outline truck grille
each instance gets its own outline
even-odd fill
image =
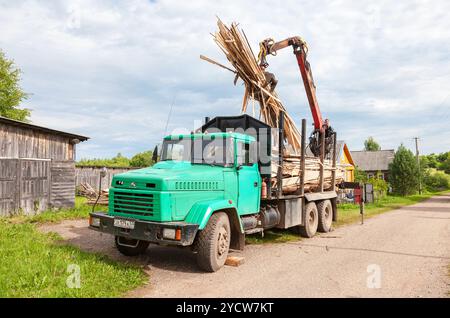
[[[157,212],[159,205],[154,194],[146,193],[123,192],[114,192],[113,201],[113,209],[114,213],[128,214],[132,215],[149,216],[153,216],[155,212]]]

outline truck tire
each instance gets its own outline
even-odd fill
[[[214,272],[220,269],[224,264],[227,258],[229,249],[231,232],[229,219],[226,213],[222,212],[212,214],[205,228],[198,233],[196,243],[195,249],[197,252],[197,262],[199,267],[205,271],[210,272]]]
[[[318,230],[319,232],[323,232],[325,233],[330,231],[332,226],[333,214],[333,210],[332,205],[330,200],[323,200],[317,204],[318,214],[319,218],[318,219]]]
[[[314,236],[316,234],[318,226],[318,212],[316,204],[313,202],[311,202],[306,204],[305,211],[305,216],[304,225],[299,226],[299,232],[302,237],[310,238]]]
[[[119,252],[124,255],[127,256],[136,256],[144,253],[148,247],[150,242],[146,241],[132,239],[128,239],[123,237],[115,236],[115,245]],[[120,243],[119,241],[120,238]],[[125,246],[128,245],[130,246]]]

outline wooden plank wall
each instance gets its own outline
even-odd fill
[[[27,215],[31,215],[50,208],[73,207],[75,199],[75,167],[73,161],[54,161],[42,159],[10,159],[0,158],[0,216],[10,216],[14,214],[21,213]]]
[[[51,172],[51,206],[57,208],[74,206],[75,198],[75,165],[74,161],[52,161]]]
[[[16,211],[17,209],[17,202],[16,195],[18,194],[17,187],[17,175],[19,171],[18,167],[19,161],[18,159],[10,159],[4,160],[0,159],[0,216],[6,216]]]
[[[94,189],[98,190],[101,167],[91,167],[88,166],[84,167],[75,167],[76,181],[75,181],[77,187],[82,183],[89,183]],[[110,187],[112,179],[115,174],[124,173],[138,168],[107,168],[107,175],[102,179],[102,183],[101,187],[103,191]]]
[[[74,151],[73,146],[70,142],[69,138],[25,128],[2,124],[0,122],[0,157],[9,158],[34,158],[45,159],[50,158],[54,160],[74,160]]]
[[[9,216],[20,212],[26,215],[32,215],[49,208],[50,204],[50,160],[28,159],[0,159],[0,216]]]
[[[19,159],[19,166],[20,169],[18,178],[19,188],[19,208],[25,215],[32,215],[49,208],[50,204],[50,170],[51,160],[27,160]]]

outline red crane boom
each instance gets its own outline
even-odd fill
[[[310,65],[307,59],[308,48],[305,41],[301,37],[297,36],[288,38],[282,41],[276,42],[270,38],[265,40],[260,43],[260,50],[258,58],[261,67],[266,68],[268,65],[266,58],[267,54],[276,55],[278,50],[284,49],[289,46],[293,46],[293,51],[296,57],[298,65],[304,85],[308,101],[311,111],[314,123],[314,131],[310,139],[310,147],[314,154],[318,154],[321,150],[316,148],[319,144],[319,137],[321,133],[325,133],[327,139],[333,132],[327,119],[324,122],[316,96],[316,90]],[[330,144],[327,141],[327,146]]]

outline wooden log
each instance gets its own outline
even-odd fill
[[[245,259],[244,257],[234,256],[228,256],[225,262],[225,265],[237,267],[245,263]]]

